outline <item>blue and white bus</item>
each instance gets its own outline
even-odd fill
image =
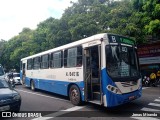
[[[139,69],[137,54],[137,48],[135,42],[129,38],[122,36],[114,34],[106,33],[102,33],[68,44],[55,48],[21,59],[21,79],[26,86],[31,88],[32,90],[39,89],[55,93],[69,97],[72,104],[77,105],[84,101],[102,105],[106,107],[111,107],[123,104],[131,101],[140,97],[142,93],[142,87]]]

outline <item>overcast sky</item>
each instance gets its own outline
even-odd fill
[[[20,33],[24,27],[29,27],[27,28],[35,29],[39,23],[45,20],[50,17],[58,18],[59,19],[62,15],[64,12],[65,8],[71,6],[70,1],[72,1],[74,2],[79,0],[0,0],[0,39],[8,40],[9,39]]]

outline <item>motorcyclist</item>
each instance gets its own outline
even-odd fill
[[[144,76],[142,83],[143,86],[145,86],[145,81],[146,83],[147,76]]]
[[[9,82],[10,84],[14,84],[13,73],[11,73],[7,76],[9,76]]]
[[[150,81],[152,86],[156,86],[156,75],[153,71],[150,75],[150,80],[152,81]]]
[[[144,86],[148,87],[149,85],[150,87],[150,78],[146,76],[144,78]]]

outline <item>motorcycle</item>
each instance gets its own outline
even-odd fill
[[[13,77],[12,73],[10,76],[9,74],[9,78],[8,82],[11,86],[12,87],[14,88],[15,86],[15,82],[13,78]]]
[[[151,82],[150,83],[150,78],[145,76],[143,80],[143,86],[148,87],[149,87]]]

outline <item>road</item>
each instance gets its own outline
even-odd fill
[[[30,113],[37,113],[37,117],[43,116],[40,118],[33,117],[27,118],[26,116],[25,120],[38,120],[67,119],[65,120],[71,119],[75,119],[75,118],[80,120],[91,119],[95,120],[99,119],[102,120],[107,118],[107,120],[119,120],[123,119],[123,120],[127,119],[132,120],[159,120],[160,118],[160,87],[144,87],[143,90],[142,97],[130,103],[114,108],[110,109],[102,107],[103,106],[95,105],[90,103],[86,103],[81,106],[75,106],[71,104],[67,97],[62,96],[47,92],[39,90],[34,91],[34,92],[24,86],[20,85],[16,85],[15,89],[20,92],[22,99],[22,103],[20,111],[21,114]],[[22,120],[25,118],[21,118],[21,116],[17,117],[19,118],[12,118],[12,120]],[[6,119],[9,120],[10,118]]]

